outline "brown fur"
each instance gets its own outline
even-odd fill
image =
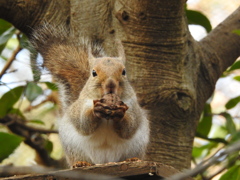
[[[37,30],[31,41],[35,48],[44,57],[44,65],[51,73],[58,84],[63,108],[63,114],[59,121],[59,133],[69,164],[73,164],[76,161],[88,161],[91,163],[102,163],[112,161],[119,161],[136,156],[142,158],[145,153],[149,137],[149,126],[146,114],[140,107],[137,101],[136,95],[128,81],[125,73],[123,48],[121,45],[119,51],[120,57],[109,57],[105,56],[101,48],[83,39],[76,42],[66,30],[62,30],[56,31],[54,27],[45,27]]]

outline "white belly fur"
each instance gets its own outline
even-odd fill
[[[69,156],[75,157],[69,161],[81,161],[83,159],[87,161],[89,160],[95,164],[100,164],[110,162],[115,162],[124,160],[127,158],[138,157],[142,155],[141,152],[145,149],[148,142],[148,124],[141,124],[134,136],[130,139],[123,139],[118,136],[112,129],[111,121],[105,120],[92,135],[85,136],[80,134],[70,122],[67,118],[62,118],[59,123],[59,132],[62,143],[65,144],[65,151],[67,156],[68,156],[67,152],[72,154]],[[146,134],[140,133],[142,132],[146,132]],[[71,162],[69,163],[75,163]]]

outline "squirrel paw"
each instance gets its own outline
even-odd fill
[[[93,165],[85,161],[78,161],[76,162],[72,165],[73,170],[75,168],[82,167],[91,166]]]
[[[113,119],[122,119],[124,115],[128,108],[128,106],[121,101],[120,102],[120,98],[115,94],[105,94],[102,99],[98,100],[94,100],[94,112],[96,116],[100,118]]]

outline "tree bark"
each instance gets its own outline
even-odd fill
[[[197,125],[206,100],[210,97],[214,89],[215,84],[217,80],[226,68],[233,63],[240,54],[240,37],[231,32],[235,29],[240,29],[240,22],[239,18],[240,8],[214,30],[205,38],[199,42],[195,41],[191,36],[188,29],[184,10],[185,0],[168,0],[144,1],[134,0],[130,1],[126,0],[101,0],[95,1],[83,0],[79,1],[75,0],[39,0],[33,1],[21,0],[2,0],[0,3],[0,17],[7,20],[29,36],[31,36],[32,30],[46,22],[50,24],[62,25],[71,30],[76,38],[82,36],[101,42],[105,50],[108,55],[115,55],[117,52],[113,45],[117,38],[121,40],[124,46],[127,60],[126,62],[128,79],[134,87],[139,99],[141,106],[147,109],[151,123],[151,142],[148,149],[146,160],[151,160],[170,165],[180,170],[190,167],[192,145]]]
[[[70,1],[66,0],[37,0],[33,1],[23,0],[1,0],[0,5],[0,18],[2,18],[10,22],[17,28],[26,34],[29,35],[31,34],[33,29],[44,23],[44,22],[53,23],[57,25],[64,24],[66,25],[69,24],[70,10]]]

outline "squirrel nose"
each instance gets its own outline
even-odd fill
[[[112,79],[107,79],[107,80],[105,84],[104,90],[104,94],[115,93],[117,92],[118,82]]]

